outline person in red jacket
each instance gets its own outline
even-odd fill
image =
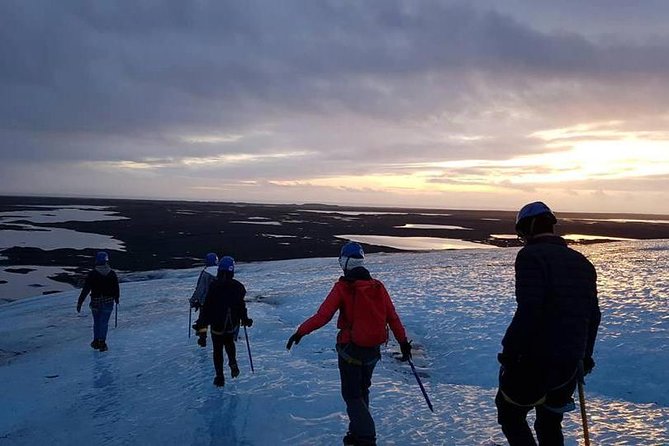
[[[369,389],[374,368],[380,357],[380,345],[386,342],[388,338],[387,325],[400,345],[403,362],[411,358],[411,345],[391,299],[382,282],[371,277],[369,272],[364,266],[364,251],[358,243],[348,242],[341,248],[339,263],[345,273],[335,284],[315,315],[305,321],[289,339],[286,347],[289,351],[293,344],[298,344],[302,337],[326,325],[338,310],[339,314],[337,324],[338,332],[336,344],[341,383],[342,396],[346,404],[349,421],[349,429],[343,440],[345,445],[376,445],[376,434],[374,421],[369,410]]]

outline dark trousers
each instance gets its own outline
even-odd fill
[[[506,400],[499,390],[496,396],[495,401],[498,413],[498,422],[501,426],[510,446],[536,446],[536,442],[526,420],[526,416],[532,409],[536,409],[536,418],[534,426],[539,446],[564,446],[564,440],[562,429],[563,412],[571,410],[572,398],[577,382],[575,377],[557,389],[548,390],[545,403],[535,407],[529,406],[519,406]]]
[[[380,347],[366,348],[349,344],[338,346],[339,354],[338,363],[341,382],[341,393],[347,407],[347,412],[349,419],[349,432],[356,438],[357,444],[363,445],[367,444],[374,445],[376,434],[374,421],[369,410],[369,390],[374,369],[376,364],[380,358]]]
[[[212,333],[211,336],[213,347],[213,358],[215,370],[217,376],[223,376],[223,349],[224,347],[228,358],[229,367],[236,363],[236,348],[233,333],[227,333],[220,335]]]

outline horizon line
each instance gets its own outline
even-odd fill
[[[511,209],[477,208],[455,208],[396,205],[348,204],[336,202],[322,202],[318,203],[312,202],[279,202],[247,201],[207,200],[200,200],[180,198],[164,198],[148,197],[144,198],[134,197],[102,196],[72,195],[57,195],[26,194],[24,195],[0,194],[0,198],[34,198],[55,199],[98,200],[141,201],[201,203],[241,204],[275,206],[316,206],[337,207],[343,210],[350,209],[358,210],[365,209],[373,209],[384,210],[388,209],[401,210],[427,210],[450,211],[489,212],[500,212],[517,213],[519,210]],[[613,215],[646,216],[660,216],[669,218],[669,214],[614,211],[591,211],[557,210],[553,209],[554,213],[561,214]]]

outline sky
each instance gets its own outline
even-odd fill
[[[669,76],[669,2],[616,0],[564,1],[521,0],[419,1],[152,1],[120,2],[4,0],[0,10],[0,195],[43,195],[362,205],[515,210],[528,201],[542,200],[558,211],[627,212],[669,214]]]

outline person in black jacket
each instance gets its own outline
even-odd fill
[[[94,332],[93,340],[90,345],[93,348],[103,352],[107,350],[106,338],[108,330],[108,323],[112,312],[114,308],[114,303],[118,304],[120,295],[118,279],[116,273],[109,267],[109,255],[105,252],[101,251],[96,254],[95,263],[95,268],[88,274],[83,288],[79,296],[77,304],[77,312],[80,312],[83,303],[90,292],[91,298],[90,307],[92,312],[94,324],[93,328]]]
[[[213,347],[213,359],[216,375],[214,382],[215,386],[223,387],[225,382],[223,372],[223,348],[225,348],[232,377],[237,377],[240,372],[237,364],[235,343],[240,325],[250,327],[253,322],[248,316],[244,300],[246,292],[244,285],[233,278],[235,265],[232,257],[224,256],[219,263],[217,277],[210,285],[197,323],[195,327],[199,335],[207,332],[207,326],[211,327],[211,336]]]
[[[554,234],[555,216],[543,202],[534,202],[523,207],[517,216],[516,231],[525,244],[517,255],[515,265],[517,309],[502,341],[503,351],[498,356],[500,364],[499,389],[495,399],[498,412],[498,421],[510,445],[537,445],[526,420],[527,413],[534,408],[536,412],[535,430],[539,445],[562,445],[564,441],[561,425],[564,413],[574,409],[573,393],[579,379],[594,368],[593,349],[601,315],[598,303],[595,268],[583,255],[568,247],[564,239]]]

